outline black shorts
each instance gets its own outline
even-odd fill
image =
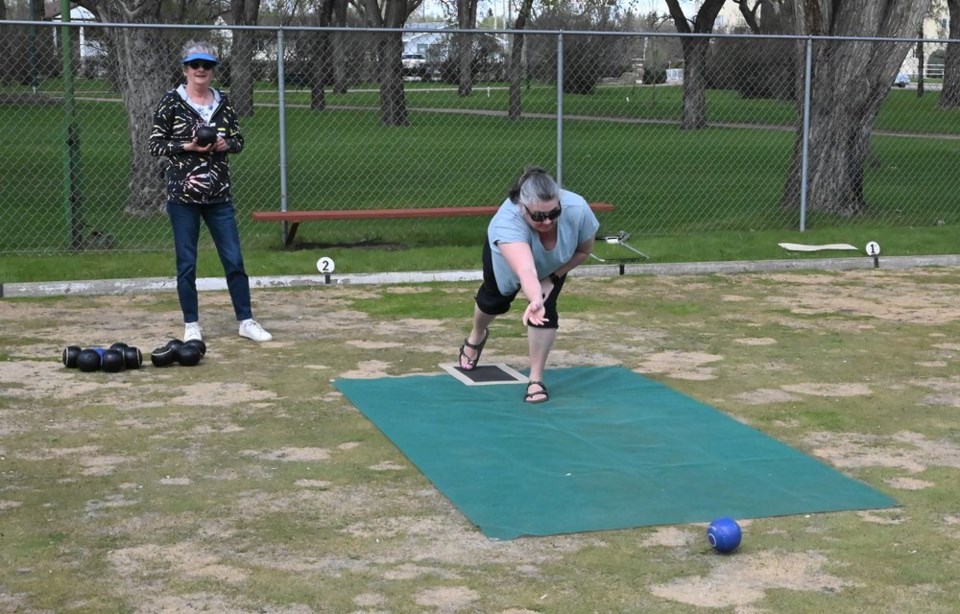
[[[508,296],[501,294],[498,288],[492,265],[492,253],[488,241],[484,240],[482,260],[483,268],[483,282],[478,291],[475,298],[478,308],[484,313],[490,315],[501,315],[507,313],[519,290]],[[545,315],[546,321],[540,325],[529,324],[531,326],[541,328],[558,328],[557,300],[566,278],[565,274],[555,285],[549,296],[545,299]]]

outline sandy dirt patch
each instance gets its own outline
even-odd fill
[[[814,396],[829,397],[842,397],[865,396],[872,394],[870,387],[864,384],[858,383],[801,383],[797,384],[790,384],[782,386],[783,390],[789,393],[794,393]]]
[[[663,351],[646,356],[637,371],[641,373],[659,373],[676,379],[689,380],[710,380],[714,378],[713,368],[707,365],[724,360],[722,356],[699,352]]]
[[[814,455],[828,460],[832,464],[841,468],[888,467],[902,470],[910,474],[921,473],[930,467],[960,468],[960,444],[946,440],[930,440],[921,434],[908,432],[900,432],[888,437],[882,436],[852,433],[831,433],[821,432],[808,434],[804,439],[812,447]]]
[[[711,608],[740,607],[762,600],[768,590],[781,589],[797,591],[839,591],[854,584],[839,577],[827,573],[823,569],[829,562],[827,558],[815,553],[796,553],[767,552],[752,554],[739,554],[735,557],[721,558],[708,575],[680,578],[668,583],[649,586],[650,591],[657,596],[693,606]]]

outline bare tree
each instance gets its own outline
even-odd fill
[[[755,34],[781,34],[796,31],[791,22],[794,16],[793,5],[794,0],[733,0],[739,7],[740,12],[751,32]]]
[[[458,95],[464,97],[472,94],[473,80],[473,72],[472,68],[473,58],[473,34],[463,32],[456,35],[456,43],[459,65],[459,76]],[[457,11],[458,27],[463,30],[475,29],[477,16],[478,0],[457,0]]]
[[[523,57],[523,50],[525,42],[524,30],[531,13],[533,0],[523,0],[518,10],[517,18],[513,26],[514,31],[509,62],[509,97],[508,118],[512,120],[520,119],[522,111],[521,97],[524,74]]]
[[[735,89],[743,96],[749,98],[768,98],[795,101],[796,71],[798,67],[792,53],[793,45],[791,41],[784,39],[765,38],[761,39],[729,39],[717,41],[711,46],[709,60],[710,87]],[[784,34],[796,32],[792,23],[793,13],[793,0],[735,0],[750,32],[754,34]]]
[[[321,32],[311,35],[309,46],[311,61],[309,75],[311,90],[311,110],[323,111],[326,107],[326,86],[333,81],[334,68],[333,43],[331,35],[325,32]],[[335,0],[319,0],[316,8],[317,22],[318,27],[326,27],[330,26],[335,10]]]
[[[683,113],[681,123],[681,129],[699,129],[705,127],[707,122],[706,95],[706,67],[709,45],[709,37],[683,37],[681,41],[684,59],[683,100]],[[712,32],[718,14],[726,0],[703,0],[697,13],[692,20],[688,20],[680,6],[679,0],[666,0],[669,10],[677,31],[683,34],[707,34]]]
[[[390,126],[404,126],[409,124],[402,75],[402,54],[403,50],[402,29],[407,19],[420,5],[423,0],[382,0],[384,4],[380,5],[378,0],[364,0],[364,14],[370,26],[396,30],[380,36],[377,44],[379,71],[381,114],[381,123]]]
[[[345,51],[347,34],[343,32],[333,32],[332,50],[334,67],[333,68],[333,87],[334,93],[343,94],[347,92],[347,84],[346,55]],[[347,26],[347,18],[348,0],[333,0],[333,18],[332,25],[342,27]]]
[[[951,109],[960,107],[960,43],[948,43],[944,63],[943,85],[939,102],[939,109]],[[960,39],[960,0],[946,0],[949,13],[949,38],[953,40]]]
[[[51,38],[40,33],[39,29],[31,24],[28,34],[28,82],[36,90],[40,85],[43,73],[49,74],[51,67],[55,65],[54,51]],[[31,21],[42,22],[45,18],[44,0],[30,0],[29,4]]]
[[[761,32],[761,28],[758,17],[758,13],[763,3],[763,0],[756,0],[751,4],[750,0],[734,0],[739,6],[740,12],[751,32],[758,34]]]
[[[911,45],[907,42],[878,42],[866,40],[831,40],[815,41],[813,49],[813,70],[811,87],[807,210],[846,216],[861,214],[868,208],[863,193],[864,173],[868,158],[870,137],[881,105],[890,90],[890,86]],[[927,7],[925,3],[914,0],[806,0],[795,3],[796,22],[806,35],[906,38],[914,34]],[[802,127],[798,121],[793,158],[780,205],[788,209],[798,209],[800,204],[801,166],[803,142]],[[805,43],[797,43],[798,56],[803,57]],[[801,99],[797,105],[799,117],[803,110]]]
[[[127,196],[124,209],[127,213],[147,215],[161,210],[165,196],[163,182],[159,175],[156,160],[150,155],[147,145],[152,125],[151,120],[155,106],[161,96],[170,86],[170,60],[172,53],[170,42],[162,30],[150,28],[104,28],[104,34],[109,44],[108,49],[116,69],[120,91],[127,117],[131,154]],[[90,10],[102,21],[120,23],[161,24],[162,0],[84,0],[83,5]]]
[[[256,31],[239,29],[233,31],[233,39],[230,60],[230,85],[231,101],[238,116],[247,117],[254,115],[253,93],[254,87],[254,77],[252,63],[255,45]],[[231,9],[234,25],[243,26],[257,25],[260,7],[260,0],[232,0]]]

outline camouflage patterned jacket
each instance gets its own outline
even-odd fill
[[[225,94],[220,93],[220,103],[213,113],[210,123],[227,142],[229,149],[225,152],[212,152],[204,154],[184,150],[184,144],[192,140],[197,127],[204,124],[203,119],[174,89],[164,95],[156,108],[153,127],[149,142],[150,153],[155,156],[165,156],[169,161],[165,173],[168,199],[185,204],[205,204],[220,203],[232,200],[227,154],[241,152],[244,144],[236,114]]]

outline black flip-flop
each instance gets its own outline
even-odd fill
[[[464,339],[464,344],[460,346],[459,353],[459,360],[458,364],[460,369],[464,371],[469,371],[476,368],[485,345],[489,336],[489,329],[485,329],[483,338],[479,343],[473,344],[469,342],[469,337]],[[471,360],[464,352],[465,347],[476,351],[476,356]],[[469,366],[464,367],[465,364]]]

